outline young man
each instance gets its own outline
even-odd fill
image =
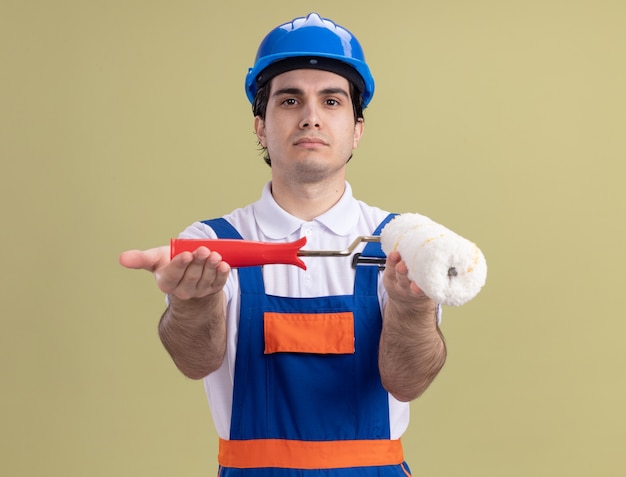
[[[180,370],[190,378],[203,379],[220,442],[220,475],[321,475],[364,476],[409,474],[399,439],[408,426],[409,401],[424,393],[445,362],[445,345],[438,326],[437,305],[407,278],[407,267],[396,251],[387,257],[384,272],[367,264],[352,267],[350,257],[305,257],[307,270],[285,264],[233,269],[217,253],[204,247],[169,258],[168,247],[123,253],[119,261],[126,267],[151,271],[170,301],[159,325],[160,338]],[[255,112],[254,128],[271,168],[271,181],[266,185],[259,200],[220,219],[192,224],[181,236],[185,238],[238,238],[268,242],[289,242],[306,236],[308,249],[345,249],[359,235],[378,234],[391,215],[355,199],[346,180],[346,167],[364,132],[363,111],[373,95],[374,83],[357,40],[350,32],[313,13],[273,29],[260,45],[255,64],[246,78],[246,91]],[[380,254],[379,245],[367,244],[363,255]]]

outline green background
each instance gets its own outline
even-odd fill
[[[0,352],[0,474],[8,476],[215,476],[216,439],[201,383],[183,378],[157,340],[156,325],[165,303],[150,274],[122,269],[116,260],[121,250],[162,245],[192,221],[221,215],[257,199],[269,173],[258,152],[242,81],[262,37],[277,24],[316,10],[358,34],[377,82],[377,92],[366,114],[366,134],[349,167],[349,179],[358,198],[392,211],[422,213],[476,242],[486,254],[490,275],[479,297],[462,307],[445,309],[443,327],[449,349],[448,364],[426,394],[412,404],[413,419],[404,440],[407,458],[415,476],[626,476],[626,419],[624,275],[626,120],[626,3],[621,0],[456,0],[318,1],[268,0],[264,2],[73,0],[63,1],[1,0],[0,7],[0,121],[2,266]]]

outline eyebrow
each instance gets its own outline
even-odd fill
[[[287,94],[292,95],[297,95],[299,96],[304,95],[304,91],[302,89],[293,87],[285,87],[287,88],[282,88],[274,92],[272,95],[274,97]],[[317,95],[339,94],[349,98],[349,94],[345,89],[341,88],[334,88],[326,88],[319,91]]]

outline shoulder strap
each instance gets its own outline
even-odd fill
[[[364,248],[360,256],[366,257],[385,258],[386,256],[383,251],[380,242],[369,242]],[[379,236],[381,232],[385,225],[394,218],[398,214],[394,213],[391,213],[380,223],[372,235]]]
[[[242,239],[242,237],[239,233],[226,219],[222,218],[217,218],[213,219],[207,220],[201,222],[211,227],[215,232],[219,238],[226,239]]]
[[[353,262],[355,266],[356,272],[354,288],[355,295],[360,294],[372,296],[377,296],[379,273],[382,268],[380,266],[364,265],[359,265],[358,260]],[[382,250],[380,242],[369,242],[365,247],[359,257],[372,258],[385,258],[386,256]],[[398,214],[389,214],[377,227],[372,235],[379,236],[382,230],[387,223]]]

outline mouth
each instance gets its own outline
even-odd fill
[[[294,143],[294,145],[302,147],[314,148],[315,147],[325,146],[328,144],[324,140],[318,137],[304,137],[297,139]]]

